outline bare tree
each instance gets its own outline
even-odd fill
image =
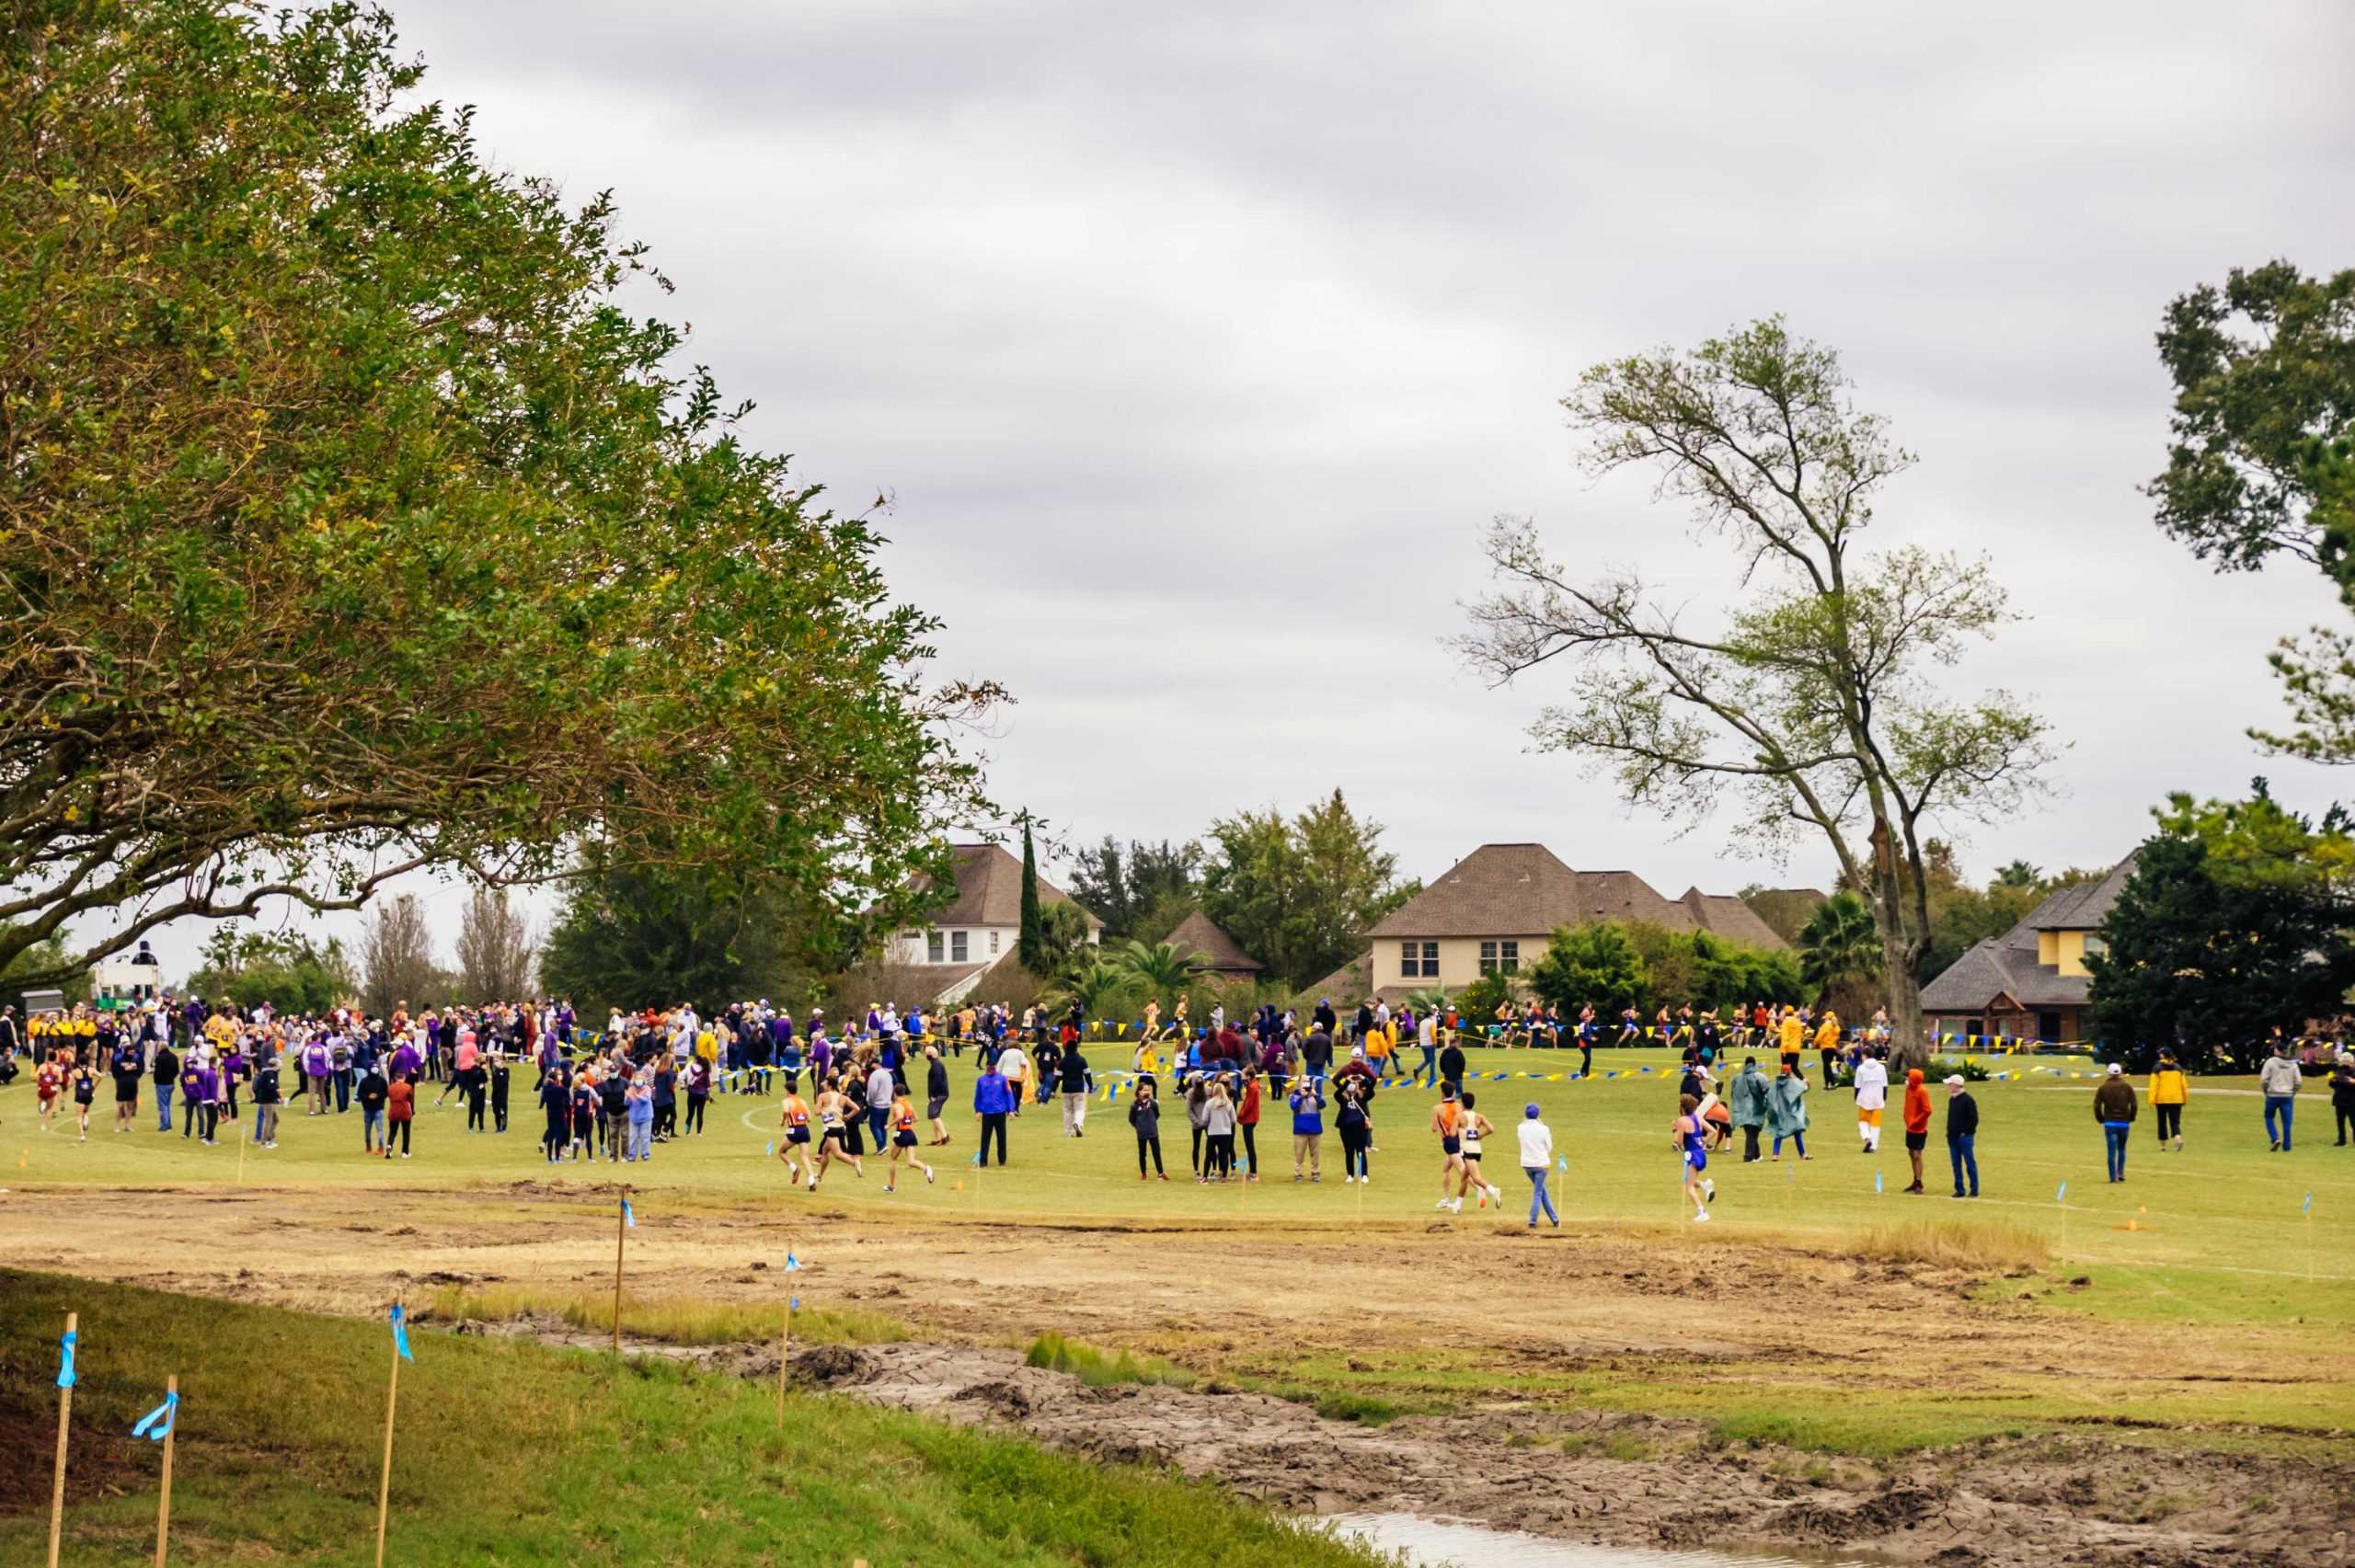
[[[397,1003],[406,1002],[414,1010],[450,999],[438,994],[446,979],[435,957],[433,935],[423,906],[414,894],[406,894],[373,908],[363,925],[359,952],[364,974],[363,1004],[373,1017],[387,1017]]]
[[[1500,683],[1557,658],[1577,671],[1570,703],[1544,711],[1533,732],[1540,748],[1578,752],[1611,773],[1629,801],[1696,825],[1728,794],[1746,808],[1739,845],[1775,853],[1802,833],[1824,842],[1871,909],[1901,1049],[1923,1051],[1917,966],[1930,941],[1924,844],[1937,819],[2004,820],[2039,788],[2037,773],[2052,754],[2044,721],[2001,691],[1954,700],[1930,676],[2011,620],[2003,589],[1982,563],[1909,546],[1869,555],[1857,547],[1878,487],[1913,460],[1889,441],[1883,419],[1854,408],[1836,353],[1791,336],[1773,318],[1683,353],[1631,358],[1593,368],[1565,403],[1573,427],[1591,437],[1585,465],[1597,475],[1633,466],[1659,475],[1660,495],[1688,502],[1702,533],[1721,541],[1731,580],[1714,616],[1664,601],[1630,570],[1572,582],[1525,521],[1499,519],[1487,550],[1505,589],[1469,607],[1474,631],[1457,642],[1470,664]]]
[[[527,912],[511,899],[508,890],[476,887],[462,916],[456,944],[459,983],[465,1001],[520,1001],[529,995],[538,956],[538,944]]]

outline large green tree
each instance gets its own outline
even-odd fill
[[[734,867],[852,911],[904,900],[911,872],[939,866],[941,825],[978,813],[977,773],[955,750],[950,722],[995,692],[916,685],[933,623],[889,600],[867,522],[826,512],[780,458],[748,448],[710,378],[680,367],[681,331],[625,309],[625,292],[661,281],[603,197],[569,207],[552,183],[505,173],[481,159],[467,115],[432,101],[384,11],[342,2],[274,14],[230,0],[26,0],[0,20],[0,965],[29,984],[69,972],[171,919],[249,914],[275,897],[316,909],[356,907],[386,879],[419,866],[461,865],[493,886],[550,874],[584,842],[607,858]],[[21,960],[102,911],[105,928],[36,972]]]
[[[571,998],[586,1018],[613,1007],[630,1009],[686,1001],[708,1008],[759,996],[799,1001],[820,975],[838,969],[850,957],[858,927],[796,919],[797,904],[704,867],[591,864],[570,881],[539,960],[543,988],[548,994]]]
[[[2252,1069],[2272,1027],[2297,1034],[2311,1021],[2340,1015],[2355,975],[2355,848],[2346,815],[2335,806],[2319,823],[2281,807],[2259,780],[2249,800],[2198,803],[2179,794],[2159,816],[2159,830],[2138,850],[2135,866],[2102,929],[2103,949],[2086,954],[2097,1034],[2122,1055],[2176,1044],[2194,1068],[2214,1062]]]
[[[1397,880],[1396,858],[1380,848],[1381,824],[1356,817],[1338,788],[1328,798],[1290,818],[1277,809],[1247,810],[1213,821],[1202,876],[1204,910],[1244,948],[1266,967],[1269,976],[1294,987],[1311,985],[1364,950],[1364,933],[1419,890],[1419,884]]]
[[[1642,1009],[1653,992],[1650,973],[1627,927],[1617,921],[1601,920],[1556,930],[1549,944],[1527,975],[1527,985],[1543,1000],[1571,1018],[1580,1007],[1591,1004],[1601,1015],[1614,1015],[1631,1006]]]
[[[1917,967],[1931,936],[1924,860],[1927,840],[1940,819],[2000,819],[2020,807],[2051,754],[2046,722],[2000,690],[1957,698],[1939,690],[1935,671],[2011,621],[2004,589],[1983,562],[1907,545],[1874,553],[1861,548],[1881,486],[1914,461],[1891,442],[1882,418],[1857,409],[1836,354],[1767,319],[1683,353],[1666,350],[1596,365],[1564,401],[1592,475],[1644,470],[1719,544],[1728,576],[1715,612],[1694,612],[1689,591],[1660,597],[1633,571],[1573,581],[1526,520],[1499,519],[1487,541],[1490,563],[1504,587],[1469,608],[1474,629],[1458,644],[1471,665],[1500,683],[1557,660],[1576,672],[1571,701],[1545,710],[1533,730],[1539,746],[1580,755],[1613,775],[1628,801],[1690,822],[1704,819],[1730,794],[1746,811],[1737,841],[1773,853],[1802,833],[1831,848],[1841,873],[1872,907],[1900,1047],[1915,1059],[1924,1052]]]
[[[1106,940],[1156,939],[1164,933],[1147,933],[1142,927],[1171,911],[1181,911],[1199,900],[1202,850],[1199,842],[1131,841],[1126,846],[1109,834],[1098,846],[1076,851],[1068,891],[1103,922]]]
[[[2310,279],[2284,259],[2231,270],[2223,287],[2204,283],[2169,303],[2157,338],[2160,356],[2176,387],[2167,466],[2150,485],[2160,527],[2221,571],[2255,569],[2278,554],[2315,565],[2332,579],[2349,608],[2355,611],[2355,269]],[[2295,728],[2285,737],[2258,732],[2258,738],[2286,752],[2323,761],[2355,761],[2355,639],[2343,630],[2315,628],[2303,639],[2286,639],[2270,658],[2291,704]]]

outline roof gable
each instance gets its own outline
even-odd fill
[[[1471,937],[1547,933],[1560,926],[1578,923],[1582,914],[1578,876],[1541,844],[1483,844],[1374,927],[1372,937]]]
[[[1190,950],[1202,956],[1211,969],[1222,972],[1258,972],[1264,967],[1246,953],[1234,938],[1199,909],[1182,921],[1166,940],[1183,951]]]
[[[1018,927],[1021,922],[1021,864],[1005,847],[993,843],[951,845],[956,896],[953,901],[925,922],[931,927],[983,926]],[[1040,905],[1074,902],[1069,896],[1040,876],[1035,879]],[[1082,908],[1092,930],[1101,930],[1101,921]],[[919,890],[929,886],[929,878],[917,878]]]

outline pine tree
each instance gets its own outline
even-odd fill
[[[1017,955],[1020,963],[1033,973],[1041,973],[1044,959],[1034,843],[1029,822],[1024,822],[1020,921],[1017,941]]]

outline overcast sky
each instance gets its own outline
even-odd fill
[[[1387,828],[1404,873],[1429,878],[1483,841],[1540,840],[1578,868],[1633,868],[1664,892],[1828,882],[1830,854],[1809,847],[1784,867],[1740,858],[1718,831],[1676,837],[1565,757],[1527,754],[1524,729],[1560,676],[1491,692],[1441,645],[1485,582],[1478,535],[1493,513],[1533,513],[1571,561],[1643,567],[1706,603],[1732,577],[1638,477],[1588,484],[1557,401],[1595,361],[1701,338],[1770,312],[1843,352],[1859,395],[1922,460],[1880,498],[1877,535],[1986,551],[2028,620],[1961,675],[2029,697],[2070,742],[2047,807],[1965,839],[1967,865],[2106,864],[2137,841],[2165,791],[2237,792],[2260,770],[2301,805],[2348,791],[2347,776],[2260,757],[2242,731],[2280,715],[2263,655],[2279,635],[2339,612],[2311,569],[2219,579],[2155,532],[2139,486],[2162,466],[2169,392],[2151,339],[2169,296],[2281,255],[2312,271],[2355,265],[2355,115],[2345,89],[2355,12],[2341,3],[1987,5],[1138,5],[406,0],[395,6],[437,97],[477,105],[484,152],[580,200],[605,187],[680,290],[666,304],[729,392],[760,401],[750,432],[854,509],[889,493],[887,569],[899,594],[945,617],[943,672],[1002,680],[1020,699],[987,743],[994,794],[1083,838],[1196,836],[1212,817],[1251,804],[1297,808],[1336,785]]]

